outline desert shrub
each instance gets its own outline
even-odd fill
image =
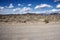
[[[45,23],[49,23],[49,20],[47,19],[44,20]]]
[[[26,21],[23,22],[26,23]]]
[[[22,21],[22,23],[26,23],[26,21]]]
[[[8,22],[8,20],[4,20],[6,21],[1,21],[4,22]]]

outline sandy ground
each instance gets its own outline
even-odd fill
[[[28,24],[18,24],[20,23],[16,24],[17,23],[13,24],[8,24],[10,25],[6,24],[0,24],[0,40],[60,40],[60,23],[50,23],[46,24],[44,23],[45,24],[41,23],[31,24],[26,23]]]

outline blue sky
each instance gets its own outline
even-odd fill
[[[46,13],[59,12],[60,14],[60,0],[0,0],[0,14],[16,14],[20,13],[18,14],[27,13]]]

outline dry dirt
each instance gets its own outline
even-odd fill
[[[9,23],[11,24],[7,23],[0,23],[0,40],[60,40],[60,23],[49,23],[47,24],[43,23],[33,23],[35,24],[31,23]]]

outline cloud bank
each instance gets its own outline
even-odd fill
[[[39,5],[38,5],[34,8],[36,9],[47,8],[53,7],[51,5],[47,4],[41,4]]]
[[[0,14],[4,13],[5,12],[5,13],[13,13],[13,14],[17,14],[20,13],[20,14],[23,14],[23,13],[55,13],[56,12],[56,13],[60,13],[60,4],[57,4],[54,9],[52,5],[49,5],[49,4],[40,4],[40,5],[36,5],[36,6],[34,6],[34,8],[31,8],[32,4],[29,4],[27,6],[24,6],[21,8],[21,6],[22,4],[17,4],[18,5],[18,7],[14,8],[15,6],[11,2],[8,7],[6,8],[2,6],[0,6]],[[48,10],[47,8],[53,8]],[[46,8],[46,10],[44,10],[44,8]],[[39,10],[40,8],[41,10]],[[37,10],[37,11],[34,11]],[[42,9],[43,9],[43,10]]]

